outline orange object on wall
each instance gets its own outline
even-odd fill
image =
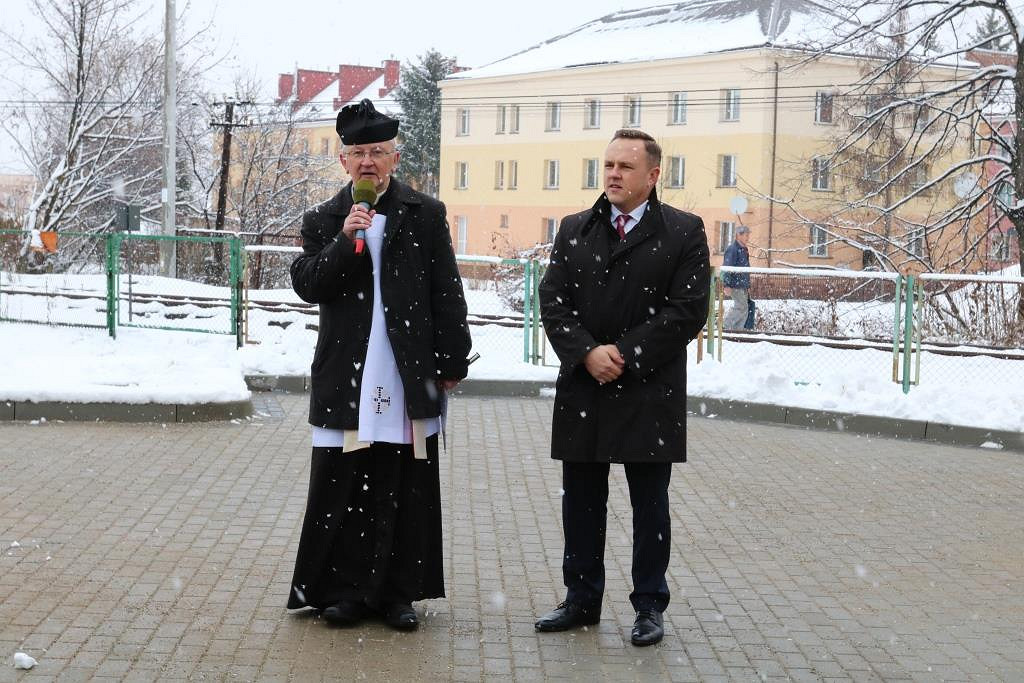
[[[48,253],[57,253],[58,232],[54,231],[40,231],[40,237],[42,241],[44,250]]]

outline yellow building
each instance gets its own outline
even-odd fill
[[[797,66],[807,55],[792,48],[821,27],[827,28],[829,18],[806,13],[799,3],[781,3],[782,12],[772,20],[769,0],[760,11],[753,4],[721,2],[668,5],[613,14],[493,64],[454,75],[442,82],[441,197],[448,209],[454,243],[459,253],[512,255],[516,250],[551,240],[561,217],[591,206],[603,189],[602,154],[615,129],[637,126],[657,138],[664,152],[658,194],[663,201],[703,217],[717,262],[739,224],[751,227],[752,265],[812,265],[858,269],[865,265],[864,252],[807,219],[830,213],[832,205],[871,178],[860,159],[839,170],[820,159],[832,150],[843,126],[840,113],[850,103],[836,93],[862,75],[864,60],[836,56]],[[921,215],[952,198],[943,189],[906,205],[908,215]],[[926,79],[956,79],[955,66],[923,74]],[[800,219],[784,206],[766,200],[768,196],[792,198]],[[913,233],[895,237],[914,249]]]

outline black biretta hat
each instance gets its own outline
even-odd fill
[[[399,125],[399,121],[376,111],[372,102],[368,99],[363,99],[360,103],[347,105],[340,110],[337,117],[336,128],[343,144],[349,145],[360,144],[365,144],[390,140],[397,136]]]

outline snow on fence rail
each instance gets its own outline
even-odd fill
[[[913,277],[892,273],[818,269],[725,267],[716,269],[712,304],[704,344],[709,354],[729,364],[752,359],[779,369],[798,382],[815,382],[833,372],[835,363],[902,382],[951,383],[980,376],[991,382],[1024,382],[1021,293],[1024,278],[1013,274],[980,275],[928,273]],[[25,260],[22,253],[29,235],[21,231],[0,231],[0,319],[50,324],[107,327],[114,335],[118,326],[131,325],[235,334],[240,341],[275,343],[284,334],[316,335],[317,307],[300,301],[290,288],[289,266],[300,249],[292,236],[209,234],[176,238],[116,233],[59,233],[58,253]],[[490,357],[556,364],[545,343],[536,294],[543,265],[538,259],[459,255],[457,259],[464,281],[475,346]],[[733,275],[750,277],[749,291],[756,307],[749,328],[725,329],[725,314],[731,306],[724,294],[722,278]],[[175,239],[179,278],[158,276],[158,240]]]

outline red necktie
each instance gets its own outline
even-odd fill
[[[620,238],[620,240],[624,240],[626,236],[625,227],[629,220],[630,220],[631,216],[627,214],[621,214],[616,217],[616,229]]]

